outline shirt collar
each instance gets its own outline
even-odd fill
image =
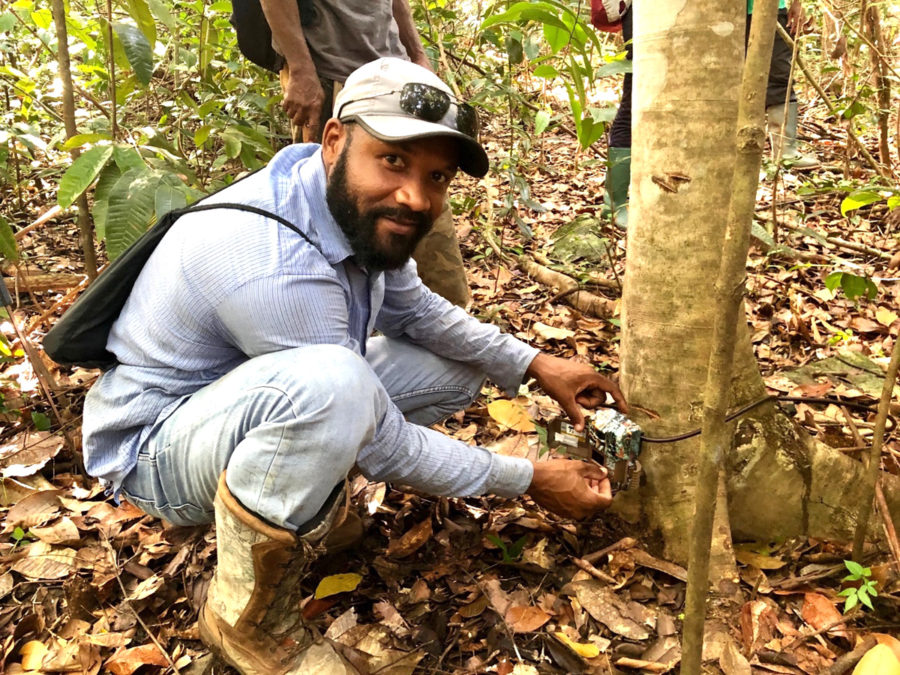
[[[351,257],[353,252],[348,240],[332,216],[326,200],[326,188],[327,180],[320,147],[315,153],[299,165],[297,172],[299,184],[305,195],[309,219],[309,229],[316,233],[321,252],[328,262],[333,265]]]

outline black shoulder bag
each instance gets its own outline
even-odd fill
[[[184,214],[217,209],[230,209],[250,212],[276,221],[295,232],[314,247],[313,242],[294,225],[282,217],[260,208],[249,205],[232,203],[200,204],[169,212],[110,264],[63,315],[45,336],[43,342],[44,351],[58,364],[107,369],[116,364],[116,358],[106,347],[111,329],[122,310],[145,263],[177,219]]]

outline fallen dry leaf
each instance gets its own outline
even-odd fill
[[[553,636],[559,640],[583,658],[591,659],[599,655],[600,651],[599,647],[592,643],[580,643],[572,640],[561,631],[553,632]]]
[[[387,555],[395,558],[403,558],[408,556],[415,552],[431,538],[433,532],[431,518],[429,517],[424,520],[413,527],[398,539],[392,539],[389,543],[387,551]]]
[[[168,661],[155,644],[146,644],[118,652],[105,662],[104,667],[114,675],[130,675],[144,665],[162,667],[168,666]]]
[[[816,630],[822,630],[842,620],[842,615],[830,598],[818,593],[805,593],[801,613],[802,619]],[[828,631],[833,634],[847,636],[846,631],[842,630],[838,626]]]
[[[343,573],[324,577],[317,586],[314,597],[320,599],[332,596],[341,593],[353,591],[357,588],[363,577],[356,573]]]
[[[506,399],[500,399],[491,402],[487,406],[488,414],[502,427],[516,431],[527,432],[534,431],[534,425],[526,409],[520,403]]]
[[[900,663],[891,648],[883,644],[876,644],[873,648],[868,651],[858,663],[853,671],[853,675],[900,675]]]
[[[507,611],[505,617],[506,622],[514,632],[518,633],[531,632],[536,631],[550,619],[550,615],[537,607],[529,606],[517,606],[513,605]]]
[[[58,579],[68,576],[75,568],[76,550],[69,548],[55,548],[41,540],[29,545],[26,556],[16,561],[12,566],[12,570],[31,580],[51,580]]]

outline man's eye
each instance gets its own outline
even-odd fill
[[[383,158],[386,163],[394,167],[398,167],[402,166],[402,161],[400,157],[396,155],[385,155]]]
[[[446,184],[450,181],[450,177],[446,174],[442,172],[437,171],[432,173],[432,180],[437,183],[442,185]]]

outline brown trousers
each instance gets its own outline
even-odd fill
[[[449,203],[445,202],[444,209],[435,222],[433,229],[423,239],[416,248],[412,258],[417,262],[419,276],[428,288],[458,306],[465,307],[470,297],[463,261]],[[325,95],[320,123],[320,134],[331,115],[334,98],[341,90],[343,84],[329,80],[320,79]],[[304,130],[291,122],[291,134],[293,142],[321,142],[321,138],[302,138]],[[286,65],[280,72],[280,80],[283,91],[288,79],[288,70]]]

